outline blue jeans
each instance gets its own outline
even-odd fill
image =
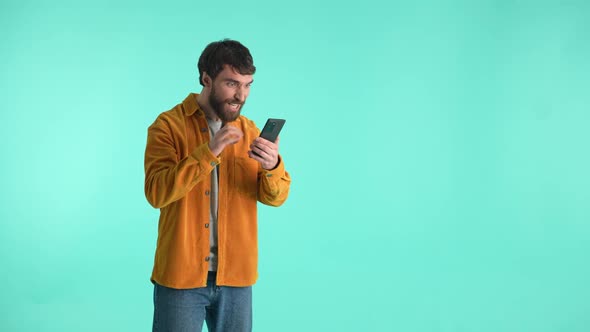
[[[164,332],[182,332],[186,331],[195,332],[202,331],[203,322],[206,321],[209,332],[222,332],[227,331],[236,332],[252,330],[252,287],[238,287],[216,286],[215,281],[216,273],[209,272],[207,287],[190,289],[175,289],[162,286],[158,284],[154,284],[154,308],[153,331]]]

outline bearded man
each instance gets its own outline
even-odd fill
[[[251,88],[256,68],[249,50],[237,41],[227,39],[207,45],[198,60],[199,80],[203,87],[200,93],[191,93],[179,104],[170,110],[160,114],[149,128],[145,156],[145,194],[149,203],[160,211],[155,259],[151,280],[154,285],[154,308],[153,331],[201,331],[204,321],[210,331],[252,331],[252,286],[257,280],[257,202],[277,207],[287,200],[291,181],[279,152],[278,141],[272,142],[259,137],[260,132],[254,123],[241,114]]]

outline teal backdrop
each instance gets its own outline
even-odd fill
[[[244,113],[261,127],[268,116],[288,119],[281,137],[281,151],[293,180],[290,198],[282,208],[259,207],[260,279],[254,288],[254,331],[559,332],[590,332],[590,153],[590,1],[375,1],[29,1],[3,0],[0,4],[1,209],[0,214],[0,331],[150,331],[153,287],[149,281],[156,241],[158,211],[148,205],[143,194],[143,158],[147,129],[160,112],[170,109],[191,92],[201,91],[195,62],[207,43],[227,37],[241,41],[251,49],[258,71]]]

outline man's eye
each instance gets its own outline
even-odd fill
[[[236,86],[236,82],[229,82],[226,84],[230,87],[235,87]]]

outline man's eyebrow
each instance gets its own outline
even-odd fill
[[[230,78],[226,78],[225,80],[224,78],[224,81],[237,83],[239,84],[240,82],[236,80]],[[251,80],[251,81],[245,84],[249,85],[247,84],[251,84],[255,81],[253,80]]]

